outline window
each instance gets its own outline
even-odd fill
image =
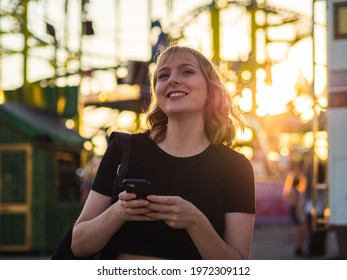
[[[347,2],[342,2],[340,3],[334,3],[334,38],[337,39],[342,39],[347,38]]]

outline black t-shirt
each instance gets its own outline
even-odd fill
[[[224,214],[230,212],[255,213],[255,194],[253,170],[249,161],[241,154],[223,145],[215,146],[211,145],[201,153],[190,157],[176,157],[167,153],[157,146],[149,137],[147,133],[133,134],[132,146],[126,178],[137,179],[145,179],[151,181],[157,195],[172,195],[179,196],[191,202],[205,214],[218,234],[223,238],[224,230]],[[185,229],[174,229],[168,226],[162,220],[153,222],[126,222],[115,234],[112,241],[118,252],[161,257],[169,259],[202,259],[198,251]],[[99,167],[92,189],[97,192],[112,197],[112,187],[119,159],[119,141],[111,140]]]

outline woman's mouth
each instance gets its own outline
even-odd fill
[[[174,98],[186,96],[187,94],[183,92],[170,92],[167,96],[167,98]]]

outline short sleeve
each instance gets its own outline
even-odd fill
[[[102,158],[91,189],[97,192],[111,197],[113,194],[113,183],[116,177],[117,171],[117,167],[119,163],[119,149],[120,151],[119,145],[119,141],[117,132],[112,132],[108,141],[108,147],[105,152],[104,156]]]
[[[255,214],[255,185],[253,168],[251,164],[245,156],[241,155],[237,158],[238,162],[235,162],[232,170],[231,170],[225,197],[225,212],[241,212]]]

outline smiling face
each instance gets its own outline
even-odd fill
[[[225,82],[216,65],[210,60],[197,50],[187,47],[177,46],[170,46],[159,54],[151,79],[151,91],[152,97],[147,116],[147,122],[149,129],[151,139],[158,143],[164,140],[170,123],[170,118],[189,118],[196,125],[199,121],[203,122],[205,133],[213,145],[225,144],[231,148],[236,131],[234,124],[235,122],[240,128],[244,127],[241,115],[234,108],[232,102],[232,96],[226,87]],[[194,120],[190,117],[198,116]]]
[[[157,70],[155,77],[155,91],[159,106],[168,117],[183,113],[186,114],[196,114],[203,116],[204,109],[206,101],[208,95],[207,82],[203,74],[199,68],[196,61],[184,59],[180,54],[175,54],[165,61]]]

